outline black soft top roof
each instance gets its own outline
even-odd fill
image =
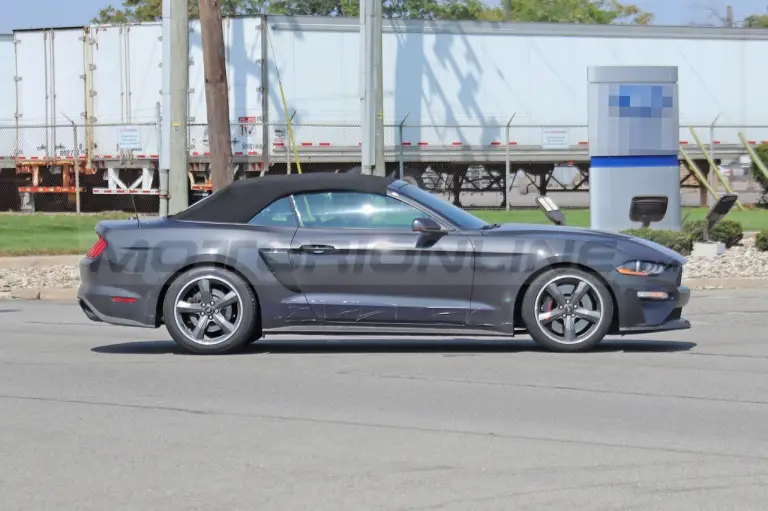
[[[309,174],[275,175],[238,180],[208,197],[199,201],[188,208],[170,217],[176,220],[228,223],[246,223],[264,208],[280,198],[293,194],[311,192],[340,191],[385,194],[392,180],[387,178],[353,173],[313,173]]]

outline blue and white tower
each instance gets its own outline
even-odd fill
[[[668,197],[667,213],[662,221],[654,224],[655,228],[677,230],[681,229],[679,153],[679,121],[677,91],[678,67],[641,67],[609,66],[588,68],[590,173],[590,192],[591,228],[614,231],[642,226],[629,219],[630,204],[634,197],[645,196]]]

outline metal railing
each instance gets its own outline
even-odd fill
[[[385,124],[385,154],[388,172],[417,181],[422,186],[463,206],[482,207],[510,207],[509,195],[515,187],[523,194],[533,187],[539,191],[584,189],[589,158],[588,127],[582,124],[548,125],[525,123],[512,117],[505,122],[478,124],[447,124],[433,125],[410,123],[407,116],[398,122]],[[92,197],[94,189],[111,188],[117,194],[132,183],[155,190],[157,176],[146,171],[157,169],[161,144],[159,120],[128,124],[104,124],[62,123],[54,125],[0,125],[0,210],[21,209],[30,198],[23,194],[47,193],[64,195],[64,199],[40,198],[44,202],[64,203],[50,207],[63,210],[98,210],[125,209],[125,201],[116,197]],[[342,171],[361,164],[361,131],[358,124],[335,122],[303,122],[291,124],[296,145],[292,148],[285,123],[263,123],[252,117],[230,125],[235,165],[250,171],[286,173],[295,171],[297,154],[304,171]],[[753,186],[750,172],[719,174],[713,163],[717,160],[753,156],[752,146],[768,141],[768,126],[740,126],[711,123],[680,127],[681,159],[691,159],[698,171],[694,177],[702,189],[730,188],[735,180],[748,182],[748,188]],[[192,122],[188,127],[188,152],[191,172],[204,172],[210,155],[207,125]],[[157,197],[144,197],[142,201],[153,204]],[[116,176],[119,169],[125,169],[128,176]],[[142,176],[127,171],[144,171]]]
[[[70,159],[76,152],[87,158],[108,160],[124,158],[157,159],[160,148],[160,128],[157,122],[127,124],[0,125],[0,156],[3,160],[24,159]],[[494,124],[409,124],[406,118],[398,124],[385,124],[385,145],[390,154],[404,154],[417,150],[424,151],[473,148],[488,150],[510,149],[511,157],[515,157],[515,151],[530,150],[580,150],[586,153],[588,146],[588,126],[581,124],[548,125],[513,122]],[[683,147],[693,147],[698,143],[714,148],[719,155],[743,150],[740,134],[752,145],[768,142],[768,126],[706,125],[680,125],[680,142]],[[323,123],[304,122],[291,124],[299,152],[322,150],[359,151],[361,141],[359,125],[350,123]],[[258,156],[264,154],[264,140],[270,145],[270,152],[289,146],[285,123],[240,122],[231,124],[233,154],[237,156]],[[191,123],[188,127],[188,146],[190,156],[204,156],[209,153],[207,124]],[[691,128],[695,129],[698,139],[694,136]]]

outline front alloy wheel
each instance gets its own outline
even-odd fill
[[[555,269],[546,271],[531,284],[524,297],[522,308],[522,316],[529,333],[537,343],[549,349],[560,351],[582,351],[590,349],[599,343],[605,336],[609,330],[613,315],[613,300],[606,286],[595,276],[585,271],[574,269]]]
[[[539,292],[536,300],[537,320],[542,330],[556,342],[564,344],[577,344],[589,337],[600,323],[603,312],[603,305],[601,297],[588,282],[577,277],[565,275],[554,278],[544,287]]]

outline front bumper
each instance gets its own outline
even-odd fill
[[[661,332],[691,329],[691,324],[686,320],[681,318],[681,319],[674,320],[655,326],[642,326],[621,328],[619,331],[620,335],[631,335],[651,333]]]
[[[655,277],[644,277],[619,274],[615,272],[611,275],[610,284],[615,297],[618,311],[617,320],[614,324],[613,333],[623,335],[690,329],[690,323],[682,317],[683,308],[690,302],[691,293],[688,287],[681,285],[682,268],[672,268],[668,271]]]
[[[619,330],[619,335],[629,335],[691,329],[691,323],[681,317],[683,308],[687,305],[690,300],[690,291],[688,287],[682,285],[676,289],[676,293],[666,300],[658,300],[656,304],[642,302],[650,302],[653,300],[647,300],[639,299],[644,316],[654,319],[661,317],[668,311],[670,311],[661,322],[650,322],[646,319],[643,323],[631,325],[620,325]]]

